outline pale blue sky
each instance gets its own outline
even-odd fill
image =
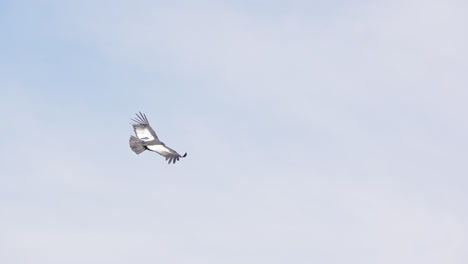
[[[468,61],[468,3],[454,0],[354,1],[70,1],[0,1],[0,109],[3,115],[0,157],[0,264],[102,263],[299,263],[390,263],[468,263],[468,167],[467,77]],[[188,152],[188,157],[171,166],[155,153],[136,155],[128,148],[128,138],[133,132],[129,120],[137,110],[145,112],[161,140],[180,153]]]

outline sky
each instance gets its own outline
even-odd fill
[[[290,263],[359,264],[468,263],[468,224],[468,119],[468,74],[468,2],[453,0],[300,1],[260,0],[222,1],[110,1],[4,0],[0,2],[0,109],[2,113],[0,147],[0,260],[1,264],[122,263],[214,264],[221,263]],[[161,140],[174,149],[189,156],[170,166],[156,153],[133,154],[127,143],[133,132],[130,120],[138,110],[144,112]]]

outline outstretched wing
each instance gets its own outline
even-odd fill
[[[144,141],[151,141],[155,140],[159,143],[159,140],[156,134],[152,128],[151,127],[145,114],[142,114],[140,111],[139,114],[136,114],[137,118],[131,120],[135,122],[135,124],[133,124],[133,126],[136,136],[140,139]]]
[[[168,160],[168,164],[172,163],[170,162],[174,163],[180,159],[181,158],[185,157],[187,155],[186,153],[182,156],[179,154],[174,150],[166,146],[163,143],[161,144],[147,145],[146,147],[150,150],[156,152],[164,157],[165,157],[166,161]]]

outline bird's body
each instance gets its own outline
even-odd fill
[[[155,152],[163,156],[167,160],[169,164],[177,161],[181,158],[186,157],[187,153],[182,156],[172,149],[168,147],[162,142],[158,138],[156,134],[149,124],[148,120],[145,115],[141,113],[137,114],[137,119],[131,119],[136,123],[133,126],[136,136],[131,136],[129,141],[130,147],[137,155],[147,150]]]

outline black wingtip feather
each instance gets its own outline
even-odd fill
[[[146,114],[143,114],[145,120],[148,125],[149,125],[149,122],[146,116]]]
[[[143,125],[149,125],[149,122],[145,114],[141,113],[141,111],[138,112],[140,113],[136,113],[134,114],[138,117],[136,118],[131,118],[132,121],[138,124]]]

